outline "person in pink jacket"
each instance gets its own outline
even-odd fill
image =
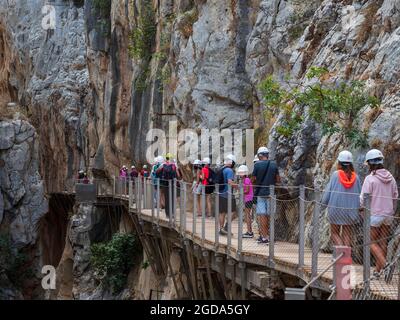
[[[371,208],[371,252],[376,260],[376,267],[375,274],[379,273],[385,265],[386,261],[388,239],[390,233],[390,229],[397,206],[398,191],[396,181],[390,172],[384,168],[383,163],[384,157],[381,151],[374,149],[367,153],[366,157],[366,161],[369,167],[370,173],[366,178],[362,187],[360,198],[362,208],[365,204],[364,199],[365,194],[370,194],[371,198],[370,206]]]

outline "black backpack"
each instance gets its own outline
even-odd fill
[[[214,192],[215,188],[216,180],[217,176],[214,170],[212,170],[209,166],[208,169],[208,178],[205,180],[207,181],[206,190],[207,194]]]
[[[214,172],[215,177],[214,181],[216,182],[214,183],[219,185],[219,189],[218,192],[222,193],[225,187],[224,184],[225,183],[224,178],[223,172],[226,168],[224,165],[223,167],[218,169],[216,173]]]
[[[161,180],[160,184],[167,186],[169,185],[169,180],[172,180],[177,177],[176,170],[176,168],[174,164],[164,164],[162,169]]]

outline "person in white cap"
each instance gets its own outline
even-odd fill
[[[155,207],[157,207],[157,201],[158,195],[157,193],[158,189],[157,185],[161,176],[156,173],[158,168],[164,163],[164,157],[160,155],[161,156],[156,157],[155,159],[155,163],[152,167],[150,174],[154,188],[155,192],[154,193],[154,197]],[[165,200],[162,192],[160,192],[160,207],[162,210],[165,206]]]
[[[337,169],[332,175],[329,182],[326,187],[321,201],[323,205],[328,207],[328,217],[331,227],[331,240],[334,246],[351,246],[352,234],[352,230],[356,224],[360,222],[359,209],[359,195],[361,191],[361,182],[358,176],[355,172],[353,164],[353,157],[351,152],[345,150],[339,153],[337,160]]]
[[[268,198],[270,194],[270,186],[280,183],[280,179],[278,167],[275,161],[269,160],[269,150],[265,147],[259,147],[257,154],[260,160],[255,163],[253,173],[252,172],[254,186],[256,184],[255,192],[255,196],[257,200],[256,209],[256,213],[258,217],[260,229],[260,235],[257,241],[260,244],[269,244],[269,238],[268,234],[269,226]]]
[[[225,157],[224,164],[223,168],[218,172],[217,176],[216,181],[219,185],[219,191],[218,189],[219,197],[219,219],[220,235],[228,235],[228,223],[225,224],[225,218],[228,211],[228,185],[235,186],[234,179],[235,181],[235,175],[233,169],[235,165],[236,159],[234,155],[230,154]],[[231,207],[232,211],[232,217],[234,217],[236,212],[236,202],[233,195],[232,197]]]
[[[208,218],[212,218],[211,196],[211,195],[214,191],[215,187],[215,183],[213,180],[215,177],[214,171],[210,168],[211,160],[209,157],[205,157],[202,161],[202,168],[200,172],[200,181],[206,195],[206,214]]]
[[[388,239],[390,235],[390,226],[393,221],[393,217],[397,208],[398,193],[397,184],[392,174],[384,168],[384,157],[381,151],[376,149],[371,149],[366,155],[366,162],[369,167],[370,173],[364,181],[360,197],[360,203],[363,208],[364,204],[364,194],[370,194],[370,210],[371,218],[370,222],[371,228],[371,252],[375,258],[376,262],[376,266],[375,275],[378,276],[380,272],[384,267],[386,262],[387,249]]]
[[[197,213],[196,211],[197,216],[201,216],[201,198],[199,195],[201,194],[201,190],[202,186],[201,185],[201,181],[200,177],[202,168],[202,163],[200,160],[196,159],[193,163],[193,183],[192,190],[195,195],[196,195],[197,199]]]
[[[253,207],[253,187],[251,181],[249,177],[249,170],[246,165],[242,165],[237,169],[237,174],[243,185],[244,199],[243,198],[244,203],[245,213],[245,220],[247,227],[247,232],[243,234],[242,238],[253,238],[254,234],[252,230],[252,224],[251,211]]]

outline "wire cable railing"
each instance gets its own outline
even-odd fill
[[[329,273],[320,274],[330,268],[334,246],[346,246],[351,248],[354,298],[370,297],[374,296],[399,299],[400,218],[397,213],[376,215],[371,209],[371,195],[365,194],[362,208],[360,203],[350,208],[325,204],[321,200],[324,191],[303,186],[270,186],[268,196],[250,198],[242,181],[226,185],[205,186],[199,183],[189,183],[182,180],[166,180],[140,177],[132,179],[116,177],[108,180],[95,180],[88,183],[96,185],[96,195],[117,197],[129,200],[129,207],[135,210],[138,214],[150,217],[151,222],[157,226],[164,224],[177,230],[182,237],[196,241],[203,246],[213,247],[216,252],[222,252],[232,255],[240,261],[244,261],[247,255],[264,255],[267,259],[267,267],[274,268],[278,265],[291,265],[299,277],[306,279],[318,278],[317,283],[333,281]],[[399,207],[397,198],[381,197],[386,201],[393,201],[395,210]],[[340,195],[360,198],[359,194],[345,193],[341,192]],[[382,272],[391,276],[377,276]],[[252,185],[253,193],[258,186]]]

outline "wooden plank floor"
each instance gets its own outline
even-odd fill
[[[197,243],[217,252],[228,252],[233,259],[237,258],[238,240],[238,224],[237,220],[232,222],[232,230],[233,234],[230,251],[227,247],[228,237],[219,235],[218,239],[219,245],[217,251],[215,248],[215,218],[206,218],[204,223],[205,227],[205,237],[202,241],[202,221],[201,217],[196,217],[195,230],[195,234],[193,238],[193,214],[186,212],[185,236],[190,239],[194,239]],[[299,246],[295,243],[280,242],[276,242],[274,252],[274,262],[278,271],[288,272],[294,275],[298,275]],[[371,292],[377,296],[386,299],[397,299],[398,290],[397,285],[397,274],[390,285],[383,280],[375,280],[371,282]],[[242,256],[256,257],[260,261],[267,261],[269,254],[269,250],[268,245],[263,245],[257,244],[255,239],[243,239],[242,246]],[[311,277],[311,262],[312,254],[310,248],[305,248],[303,276],[307,282]],[[318,262],[318,272],[322,272],[332,261],[332,254],[324,253],[319,253]],[[354,265],[353,273],[355,277],[352,282],[352,286],[362,283],[363,279],[363,267],[360,265]],[[333,268],[332,267],[320,278],[328,287],[333,281]],[[148,221],[152,222],[152,214],[150,209],[142,210],[142,218]],[[181,230],[179,208],[174,227],[179,233]],[[169,221],[162,209],[160,215],[160,220],[167,226]],[[155,209],[154,214],[155,219],[157,214]],[[266,266],[266,263],[261,264]]]
[[[205,223],[205,236],[202,240],[202,224],[201,217],[195,217],[196,221],[195,226],[195,234],[193,234],[193,213],[187,212],[184,219],[185,223],[184,234],[185,237],[192,240],[206,249],[226,254],[226,253],[234,259],[238,259],[238,224],[237,220],[232,222],[232,229],[233,235],[230,247],[228,249],[228,240],[226,236],[218,236],[218,246],[216,246],[215,229],[215,218],[206,218]],[[307,282],[311,280],[311,263],[312,257],[311,248],[305,248],[304,261],[305,267],[299,272],[298,267],[299,251],[299,247],[297,243],[279,242],[275,242],[274,253],[275,270],[298,276],[299,276]],[[255,239],[243,239],[242,246],[242,256],[246,262],[251,261],[251,263],[266,266],[269,255],[268,245],[263,245],[257,244]],[[390,284],[386,283],[383,279],[370,281],[371,292],[376,298],[398,300],[398,291],[399,275],[395,274]],[[150,209],[141,209],[141,219],[169,227],[169,220],[166,216],[164,210],[160,211],[159,221],[157,221],[157,210],[154,210],[154,218]],[[352,289],[363,282],[363,269],[362,265],[353,264],[353,270]],[[320,252],[318,256],[318,273],[322,272],[332,261],[332,254],[324,253]],[[333,282],[333,268],[331,267],[320,279],[319,283],[327,289]],[[180,219],[180,209],[177,207],[177,216],[173,227],[177,232],[181,232]],[[119,199],[128,201],[128,196],[120,196]],[[135,215],[137,211],[135,206],[130,209]]]

